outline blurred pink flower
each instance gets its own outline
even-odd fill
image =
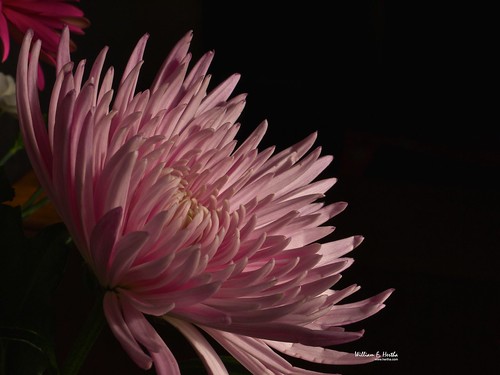
[[[106,318],[117,339],[136,364],[145,370],[154,365],[158,374],[179,374],[179,368],[174,356],[144,315],[160,317],[177,328],[195,348],[210,373],[227,374],[219,357],[202,333],[210,335],[251,372],[281,374],[314,373],[293,366],[274,350],[308,361],[326,364],[349,364],[364,363],[373,359],[322,348],[359,339],[364,332],[347,332],[343,327],[380,311],[392,290],[355,303],[337,304],[360,288],[356,284],[340,290],[329,289],[340,279],[340,272],[350,266],[353,260],[342,256],[362,242],[360,236],[319,244],[319,240],[332,233],[334,227],[323,225],[346,207],[345,203],[325,205],[318,201],[335,182],[333,178],[314,181],[332,160],[332,156],[320,156],[321,148],[310,150],[316,139],[316,133],[275,155],[274,148],[256,149],[268,128],[265,121],[240,145],[235,139],[240,125],[236,122],[245,104],[245,95],[230,97],[240,76],[234,75],[210,91],[208,69],[214,53],[208,52],[189,70],[191,56],[188,50],[193,33],[186,34],[169,54],[148,91],[135,92],[148,35],[141,38],[131,55],[115,95],[112,88],[113,68],[101,75],[107,49],[103,49],[92,66],[87,80],[83,80],[85,61],[75,65],[70,61],[69,32],[64,32],[57,60],[57,77],[49,106],[48,125],[44,123],[35,85],[40,41],[32,42],[33,35],[28,33],[21,49],[17,78],[19,115],[26,148],[39,179],[70,231],[79,250],[105,290],[103,305]]]
[[[36,37],[43,41],[43,46],[41,52],[41,58],[48,63],[54,65],[61,32],[66,25],[69,27],[71,32],[77,34],[84,34],[83,29],[89,26],[89,21],[84,17],[84,13],[76,6],[69,3],[78,2],[80,0],[0,0],[0,41],[3,49],[2,58],[2,62],[5,62],[10,52],[10,37],[20,43],[28,29],[32,29]],[[39,88],[43,88],[44,84],[43,75],[40,69],[39,82]],[[70,47],[72,51],[75,49],[75,44],[70,41]]]

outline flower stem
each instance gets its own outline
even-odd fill
[[[104,313],[102,307],[102,297],[100,294],[95,303],[84,324],[81,328],[80,332],[65,362],[60,375],[75,375],[79,374],[80,369],[92,347],[99,335],[105,323]]]
[[[22,139],[20,132],[13,146],[8,150],[7,154],[2,157],[0,161],[0,166],[2,166],[6,164],[6,162],[18,152],[24,148],[23,142]]]
[[[25,206],[22,207],[22,217],[25,218],[29,216],[39,209],[40,208],[48,203],[49,201],[47,197],[45,197],[36,203]]]

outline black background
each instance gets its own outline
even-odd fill
[[[214,85],[236,71],[243,75],[236,91],[249,93],[242,121],[241,140],[266,118],[271,125],[262,146],[275,145],[281,150],[317,130],[324,154],[334,154],[335,160],[325,174],[340,179],[325,200],[350,202],[347,210],[331,221],[337,228],[330,239],[338,239],[355,234],[364,234],[365,242],[351,254],[356,262],[343,273],[342,287],[355,282],[363,287],[355,296],[362,299],[391,287],[396,289],[383,311],[352,328],[366,328],[365,338],[339,348],[347,351],[396,352],[399,361],[356,366],[338,366],[333,369],[342,374],[493,374],[500,373],[499,284],[498,274],[500,138],[497,115],[492,115],[493,97],[489,90],[494,88],[490,71],[495,44],[491,42],[491,24],[487,10],[471,9],[470,4],[409,1],[396,4],[382,0],[337,2],[201,1],[117,1],[95,2],[82,0],[80,5],[92,23],[85,36],[75,38],[79,46],[74,58],[93,59],[104,45],[110,45],[108,62],[120,73],[136,41],[146,32],[150,34],[140,86],[146,88],[174,43],[189,30],[195,30],[192,51],[196,60],[207,50],[216,50],[211,70]],[[84,374],[116,373],[141,375],[106,329],[84,368]],[[77,328],[68,326],[66,336]]]

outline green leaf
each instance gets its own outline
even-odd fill
[[[0,236],[2,243],[0,254],[0,352],[4,359],[0,366],[0,374],[24,375],[58,373],[54,347],[54,312],[51,298],[62,276],[66,264],[68,251],[66,243],[68,236],[66,229],[61,223],[46,228],[32,238],[26,237],[23,232],[20,208],[0,205]]]
[[[52,347],[52,343],[47,341],[47,339],[36,332],[28,329],[11,327],[0,327],[0,340],[5,344],[9,344],[9,356],[6,368],[4,373],[14,373],[19,375],[24,374],[28,375],[37,374],[47,374],[46,370],[50,371],[47,373],[57,374],[57,362]],[[8,363],[15,363],[15,371],[13,366]]]

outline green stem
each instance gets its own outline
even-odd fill
[[[43,191],[43,189],[39,186],[32,194],[28,199],[23,205],[23,208],[27,208],[32,205],[41,194]]]
[[[8,151],[0,161],[0,166],[1,166],[5,165],[8,160],[18,152],[21,149],[14,146],[15,147],[10,148]]]
[[[102,307],[102,297],[100,294],[95,303],[84,324],[81,328],[80,332],[64,364],[61,375],[75,375],[79,374],[80,369],[84,362],[93,345],[97,339],[105,323],[105,319]]]
[[[26,206],[23,206],[22,211],[22,218],[26,218],[27,217],[36,211],[41,207],[47,204],[49,200],[47,199],[49,198],[45,197],[44,198],[37,202],[37,203]]]
[[[22,217],[23,219],[29,216],[40,208],[47,204],[49,201],[48,197],[45,197],[37,201],[37,200],[43,192],[43,191],[42,187],[38,187],[32,194],[28,199],[22,206]]]
[[[0,166],[4,166],[6,162],[19,151],[23,149],[24,147],[22,139],[20,132],[13,146],[9,149],[7,153],[0,161]]]

